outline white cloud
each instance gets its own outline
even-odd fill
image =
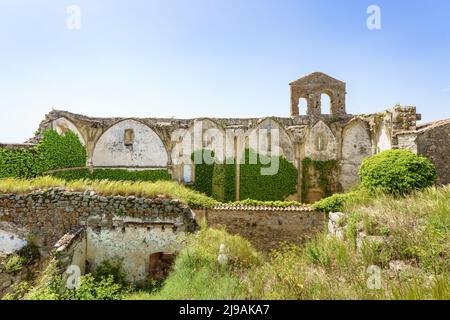
[[[448,86],[442,90],[444,91],[442,92],[450,92],[450,85]]]

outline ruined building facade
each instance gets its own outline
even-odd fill
[[[235,140],[237,145],[231,152],[235,158],[239,158],[245,148],[251,133],[263,129],[279,129],[279,152],[299,169],[298,192],[289,198],[302,201],[312,201],[323,196],[325,191],[313,183],[308,191],[307,199],[302,199],[301,190],[301,172],[302,160],[307,157],[313,160],[335,160],[338,165],[331,180],[333,192],[345,191],[359,182],[358,169],[364,158],[384,150],[397,148],[408,149],[415,153],[427,156],[437,167],[440,185],[450,183],[450,119],[435,122],[423,125],[416,124],[421,117],[413,106],[396,106],[383,112],[367,115],[350,115],[346,113],[346,84],[327,75],[316,72],[290,83],[290,117],[244,118],[208,118],[186,119],[160,118],[93,118],[64,111],[54,110],[50,112],[40,126],[40,132],[51,127],[61,133],[69,129],[76,133],[88,151],[88,166],[92,168],[126,168],[133,170],[167,168],[172,175],[173,179],[182,183],[192,183],[195,176],[193,163],[175,163],[174,159],[181,150],[181,142],[171,138],[177,129],[184,129],[191,133],[196,122],[202,121],[202,147],[211,146],[213,138],[208,134],[208,129],[214,129]],[[328,95],[330,102],[329,114],[323,114],[321,98],[323,94]],[[306,110],[300,108],[299,101],[306,101]],[[40,136],[36,136],[30,143],[36,142]],[[227,148],[225,141],[223,147]]]

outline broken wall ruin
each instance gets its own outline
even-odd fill
[[[180,247],[179,241],[187,233],[195,232],[198,227],[191,209],[177,200],[165,198],[144,198],[116,196],[102,196],[89,191],[85,192],[72,192],[57,188],[45,189],[23,194],[0,194],[0,221],[2,230],[10,229],[21,230],[32,236],[43,257],[48,257],[56,252],[58,257],[66,266],[77,265],[82,273],[92,271],[103,261],[118,258],[123,260],[123,266],[129,281],[134,282],[143,281],[155,270],[151,270],[152,255],[156,253],[174,254]]]
[[[338,164],[335,174],[338,178],[332,189],[336,192],[347,191],[359,182],[358,169],[363,159],[381,151],[398,148],[407,149],[426,156],[434,163],[438,170],[440,184],[450,184],[447,127],[445,120],[423,125],[416,124],[421,117],[413,106],[396,106],[383,112],[366,115],[350,115],[346,113],[345,105],[346,83],[319,72],[315,72],[291,83],[291,117],[241,118],[207,118],[185,119],[163,118],[93,118],[64,111],[54,110],[47,114],[39,129],[40,134],[46,129],[54,129],[61,133],[70,130],[76,133],[87,149],[88,157],[87,166],[91,168],[125,168],[132,170],[167,168],[173,179],[181,183],[191,184],[195,178],[195,169],[190,157],[181,163],[175,161],[184,148],[182,140],[172,140],[172,135],[181,129],[193,135],[195,124],[201,122],[203,126],[200,136],[201,145],[190,144],[191,151],[201,148],[208,148],[216,143],[210,133],[214,130],[225,134],[227,138],[235,139],[236,146],[232,149],[224,142],[220,146],[226,155],[231,155],[235,159],[240,159],[252,133],[273,129],[279,129],[279,152],[299,170],[297,193],[289,196],[290,200],[310,202],[327,194],[324,190],[313,190],[311,195],[302,195],[302,173],[301,162],[306,158],[319,161],[336,160]],[[321,93],[330,96],[330,110],[322,110]],[[299,99],[307,99],[307,110],[298,110]],[[239,187],[239,176],[236,176],[236,200],[240,200]],[[41,138],[39,134],[28,143],[35,143]],[[311,181],[311,185],[317,185],[317,181]]]

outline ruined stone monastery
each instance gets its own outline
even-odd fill
[[[422,125],[416,124],[421,117],[413,106],[396,106],[383,112],[367,115],[351,115],[346,113],[346,84],[325,74],[316,72],[290,83],[290,117],[242,118],[161,119],[157,118],[93,118],[64,111],[54,110],[50,112],[40,126],[41,132],[50,127],[61,133],[69,129],[76,133],[88,150],[88,166],[96,168],[127,168],[135,170],[157,168],[167,168],[172,175],[173,179],[182,183],[191,183],[195,177],[192,163],[177,164],[172,160],[180,148],[171,138],[173,132],[180,128],[192,131],[195,121],[202,121],[203,131],[213,128],[235,137],[237,146],[232,152],[237,159],[247,145],[249,133],[263,129],[279,129],[279,152],[300,170],[301,160],[308,157],[314,160],[338,160],[339,168],[334,174],[332,190],[336,192],[348,190],[358,182],[358,168],[364,158],[384,150],[397,148],[408,149],[415,153],[428,157],[437,167],[440,185],[450,183],[450,119],[430,123]],[[291,197],[295,200],[304,201],[313,201],[323,196],[323,189],[312,187],[307,199],[301,199],[300,191]],[[327,114],[322,114],[321,97],[322,93],[330,97],[330,109]],[[204,147],[211,145],[211,137],[206,136],[202,137]],[[299,110],[299,103],[302,99],[306,101],[306,110]],[[299,171],[299,191],[301,182]],[[35,141],[40,137],[36,137],[30,141]],[[223,150],[227,147],[224,141]]]
[[[248,145],[248,136],[262,129],[279,129],[279,153],[298,169],[297,190],[289,199],[312,202],[324,196],[324,190],[314,181],[309,182],[308,194],[302,196],[302,161],[306,158],[323,161],[335,159],[337,166],[330,179],[332,192],[346,191],[359,182],[358,169],[364,158],[387,149],[402,148],[427,157],[437,166],[439,184],[450,184],[450,119],[420,125],[416,123],[421,117],[413,106],[396,106],[383,112],[367,115],[350,115],[346,113],[346,84],[322,73],[313,73],[290,83],[290,117],[246,118],[161,119],[157,118],[94,118],[53,109],[40,124],[39,133],[52,128],[61,134],[69,130],[75,132],[87,150],[88,157],[87,166],[91,168],[124,168],[130,170],[167,169],[176,181],[190,185],[195,177],[195,167],[191,162],[177,163],[173,160],[180,152],[180,141],[173,139],[173,134],[178,128],[191,132],[198,121],[202,121],[201,148],[209,148],[213,142],[207,131],[213,128],[225,134],[235,142],[228,152],[237,160]],[[0,194],[0,260],[24,246],[29,235],[33,235],[43,257],[51,254],[60,261],[63,268],[76,266],[82,273],[92,270],[103,261],[117,256],[122,258],[128,279],[136,282],[143,281],[149,276],[154,276],[173,260],[173,254],[179,245],[178,238],[196,230],[198,226],[196,220],[204,216],[210,225],[225,224],[231,233],[238,233],[249,239],[259,250],[274,248],[281,241],[300,242],[324,226],[325,216],[307,206],[276,208],[253,206],[234,206],[223,205],[205,210],[193,210],[175,199],[159,198],[152,199],[120,196],[102,196],[91,191],[75,192],[54,188],[49,190],[38,190],[25,194]],[[15,283],[26,277],[26,271],[14,276],[0,271],[0,297]],[[329,114],[322,114],[321,95],[327,94],[331,100]],[[23,145],[0,145],[7,148],[19,148],[32,146],[40,140],[39,134]],[[306,110],[300,110],[301,99],[306,100]],[[239,199],[239,181],[236,181],[236,198]]]

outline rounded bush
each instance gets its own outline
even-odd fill
[[[433,164],[425,157],[416,155],[408,150],[387,150],[368,158],[364,159],[360,168],[359,173],[362,185],[370,190],[374,190],[378,189],[384,192],[396,194],[403,194],[411,192],[411,191],[428,187],[433,184],[437,177],[436,170]]]

